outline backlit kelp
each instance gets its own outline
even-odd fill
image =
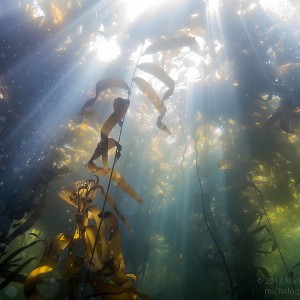
[[[4,11],[10,13],[1,21],[0,82],[0,190],[1,232],[1,298],[22,298],[24,282],[28,298],[137,298],[139,290],[160,299],[230,299],[267,299],[266,288],[293,288],[290,281],[298,275],[299,213],[298,122],[299,94],[299,32],[286,25],[290,15],[298,10],[293,1],[280,0],[282,19],[276,17],[276,0],[269,4],[269,12],[263,8],[271,1],[188,1],[177,6],[176,1],[159,1],[164,9],[149,9],[146,1],[131,9],[126,9],[128,1],[67,1],[63,3],[25,0],[15,4],[17,15],[11,14],[14,1],[3,0]],[[111,261],[105,252],[112,235],[110,228],[122,238],[122,253],[115,249]],[[42,163],[48,154],[41,153],[45,148],[54,150],[60,158],[52,165],[35,168],[37,159]],[[266,284],[274,278],[287,278],[284,286]],[[128,14],[136,13],[140,8],[144,10],[129,27]],[[114,107],[120,98],[125,110]],[[136,288],[128,288],[126,276]],[[195,129],[195,144],[192,140],[191,128]],[[217,243],[209,236],[208,225]],[[141,58],[136,67],[137,55],[141,52]],[[70,119],[77,113],[75,123]],[[130,72],[137,67],[134,77]],[[286,262],[285,269],[280,250]],[[106,202],[106,210],[100,207]],[[47,190],[42,198],[44,186]]]
[[[134,275],[125,273],[123,256],[117,219],[113,213],[107,211],[103,214],[93,203],[99,188],[102,192],[102,196],[106,197],[100,184],[97,176],[96,179],[86,180],[75,182],[71,188],[67,190],[63,189],[60,193],[60,197],[77,208],[76,221],[77,227],[74,233],[73,237],[64,233],[59,233],[51,240],[50,244],[41,240],[36,236],[37,240],[26,246],[25,246],[6,257],[1,263],[2,271],[1,276],[7,275],[6,280],[2,284],[2,288],[11,281],[15,281],[24,283],[24,292],[27,299],[41,299],[43,298],[39,293],[37,288],[40,283],[46,280],[44,276],[49,274],[55,270],[59,264],[64,264],[64,277],[65,283],[68,287],[70,297],[76,297],[80,296],[80,290],[78,291],[79,295],[75,296],[77,286],[84,281],[84,285],[89,285],[94,289],[93,296],[97,295],[101,295],[103,299],[119,299],[120,295],[124,299],[135,299],[136,294],[142,299],[151,299],[135,290],[131,278],[136,279]],[[16,264],[18,261],[13,260],[18,254],[40,242],[44,242],[44,250],[37,267],[30,272],[24,282],[24,277],[18,273],[34,260],[38,259],[35,257],[31,258],[21,264]],[[88,266],[88,273],[86,278],[86,263]],[[18,267],[13,271],[8,271],[13,267]],[[62,258],[63,252],[67,253]],[[90,296],[84,294],[84,298]],[[82,247],[78,247],[80,243]]]

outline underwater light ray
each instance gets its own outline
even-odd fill
[[[264,77],[268,83],[269,82],[271,85],[271,80],[269,80],[268,75],[267,77],[266,71],[262,62],[258,54],[258,52],[254,44],[253,40],[252,40],[248,29],[242,17],[243,16],[240,16],[240,20],[243,26],[245,32],[247,36],[249,42],[254,52],[260,67]]]
[[[40,108],[39,106],[31,110],[29,114],[22,120],[11,134],[11,135],[6,138],[5,145],[11,143],[13,138],[15,138],[15,134],[25,128],[33,121],[39,112]],[[40,105],[43,106],[43,104],[51,99],[52,94],[53,94],[58,90],[63,90],[70,78],[74,73],[75,68],[76,70],[76,65],[75,64],[65,75],[48,93],[42,100]],[[62,111],[60,106],[56,109],[57,111],[53,115],[50,113],[48,118],[43,121],[43,124],[41,124],[41,128],[48,129],[48,134],[53,128],[56,121],[61,121],[63,113],[66,113],[70,103],[66,103],[69,105],[65,105],[65,111]],[[73,97],[66,97],[69,101],[73,101],[75,94],[74,92]],[[82,81],[80,77],[80,81],[78,78],[78,83]],[[30,148],[32,149],[28,151],[32,151],[34,149]],[[76,89],[77,91],[77,86]]]
[[[165,4],[169,2],[173,2],[171,3],[174,4],[174,0],[142,0],[144,1],[136,0],[128,0],[124,1],[127,12],[126,16],[127,16],[130,22],[133,23],[135,20],[146,12],[150,12],[148,11],[154,12],[160,9]]]
[[[101,17],[105,18],[108,13],[115,10],[117,6],[116,4],[112,4],[108,1],[101,1],[85,11],[75,19],[64,27],[64,30],[56,31],[54,36],[49,39],[46,43],[44,43],[33,51],[24,59],[20,61],[14,65],[13,70],[9,70],[7,71],[17,73],[24,69],[31,64],[35,65],[35,58],[39,56],[40,53],[47,53],[51,52],[49,56],[44,58],[50,60],[52,57],[52,52],[54,49],[54,45],[58,45],[61,41],[65,40],[68,35],[72,35],[73,33],[77,33],[78,27],[84,24],[88,24],[92,15],[92,19],[101,16],[94,16],[96,11],[101,11],[102,13]],[[4,77],[9,77],[9,73],[5,74],[4,73]]]

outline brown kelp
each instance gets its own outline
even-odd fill
[[[112,130],[115,126],[115,125],[119,123],[121,125],[122,120],[126,113],[130,104],[129,100],[118,97],[114,99],[113,106],[113,113],[109,117],[104,123],[101,130],[101,139],[97,146],[96,150],[91,158],[88,163],[89,166],[92,162],[102,156],[102,160],[104,168],[107,168],[108,162],[108,149],[116,146],[120,153],[122,148],[120,144],[114,140],[109,140],[108,136]]]
[[[62,257],[63,252],[67,252],[65,259],[65,280],[69,287],[70,298],[75,295],[77,286],[82,282],[85,270],[84,266],[87,262],[89,271],[84,283],[90,283],[94,291],[93,295],[101,295],[103,299],[119,299],[119,295],[124,299],[135,299],[136,295],[143,299],[150,299],[149,297],[136,291],[131,279],[136,277],[132,274],[126,274],[117,219],[113,213],[105,211],[102,215],[101,210],[91,203],[95,199],[98,188],[102,190],[102,195],[106,196],[99,183],[97,176],[96,179],[82,180],[74,183],[70,189],[61,191],[60,197],[77,208],[76,221],[76,229],[73,237],[64,233],[60,233],[55,236],[48,247],[46,243],[44,252],[37,267],[28,274],[24,284],[24,290],[25,296],[29,299],[42,299],[37,288],[37,286],[45,275],[52,272],[57,266]],[[81,243],[83,248],[80,252],[76,246]]]
[[[97,82],[96,87],[96,96],[86,101],[81,110],[81,114],[82,112],[84,114],[86,108],[94,105],[94,104],[98,97],[101,92],[107,89],[112,88],[122,88],[128,91],[130,89],[129,88],[126,82],[119,78],[115,77],[110,77],[101,80]]]
[[[159,112],[160,114],[157,119],[157,120],[156,124],[158,128],[164,131],[170,135],[172,133],[171,132],[165,124],[161,122],[162,119],[166,113],[167,112],[165,104],[163,102],[160,98],[155,91],[147,81],[140,77],[136,77],[135,76],[134,81],[138,86],[144,94],[151,102]]]
[[[138,65],[138,68],[143,71],[148,73],[154,76],[164,83],[169,89],[166,91],[162,99],[165,100],[166,100],[172,95],[174,91],[175,83],[173,79],[158,65],[153,63],[143,63]]]

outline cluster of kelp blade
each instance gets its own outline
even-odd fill
[[[78,287],[80,284],[83,289],[89,285],[89,290],[93,289],[92,295],[83,295],[85,300],[93,296],[101,295],[102,299],[134,299],[138,296],[143,299],[151,299],[135,290],[133,281],[137,280],[135,274],[126,274],[121,244],[118,221],[115,215],[109,211],[101,215],[101,210],[97,206],[93,205],[93,201],[96,196],[97,190],[101,189],[101,193],[105,198],[106,194],[97,177],[95,179],[85,180],[74,183],[69,189],[63,189],[60,193],[60,197],[77,208],[76,220],[77,226],[73,236],[63,233],[57,233],[50,243],[41,239],[35,234],[31,234],[36,240],[12,253],[1,262],[1,273],[5,273],[6,277],[5,281],[0,284],[3,289],[9,282],[14,281],[24,283],[24,293],[27,299],[42,299],[38,292],[38,285],[45,281],[45,276],[57,268],[58,264],[64,263],[64,274],[63,278],[68,289],[68,295],[72,298],[79,297],[81,292]],[[19,265],[20,258],[15,259],[16,256],[38,243],[43,243],[44,249],[42,256],[36,268],[29,273],[27,277],[18,273],[38,258],[34,257],[28,259]],[[89,265],[89,272],[87,272],[86,267],[87,262]],[[113,201],[110,196],[109,201]],[[10,270],[15,267],[14,271]]]
[[[152,299],[137,291],[134,285],[137,276],[133,274],[126,274],[117,217],[111,212],[105,211],[105,202],[109,204],[131,232],[131,225],[118,209],[115,200],[108,194],[109,186],[107,191],[100,185],[98,175],[109,177],[120,188],[138,202],[142,202],[141,198],[114,167],[108,169],[108,150],[117,147],[114,164],[121,155],[122,147],[118,141],[108,137],[113,128],[118,124],[121,128],[121,135],[124,117],[130,104],[129,98],[125,99],[118,97],[113,101],[113,112],[104,123],[101,130],[101,139],[97,146],[93,155],[86,166],[90,172],[96,174],[94,179],[77,181],[69,188],[62,188],[59,197],[77,208],[77,213],[75,217],[77,225],[73,237],[62,232],[55,235],[51,242],[41,239],[36,233],[29,233],[35,240],[27,245],[15,250],[0,262],[0,276],[5,279],[0,285],[0,289],[5,288],[9,283],[14,282],[24,284],[24,294],[27,299],[44,299],[39,290],[39,285],[50,281],[47,276],[55,277],[55,271],[61,272],[63,262],[63,277],[54,280],[61,281],[59,297],[65,294],[72,299],[87,299],[99,296],[103,299]],[[132,80],[160,113],[156,123],[157,127],[168,134],[172,134],[162,120],[167,111],[164,101],[168,99],[174,92],[175,84],[172,78],[159,66],[153,63],[143,63],[136,66],[142,71],[152,75],[165,84],[168,88],[161,99],[147,81],[141,77],[134,77]],[[124,80],[113,77],[100,80],[96,85],[96,96],[86,101],[82,108],[78,117],[75,121],[80,123],[84,118],[94,113],[86,108],[92,107],[102,91],[115,87],[127,90],[130,97],[131,89]],[[30,229],[40,215],[45,203],[45,196],[48,183],[56,176],[71,171],[63,169],[54,172],[52,178],[45,178],[41,174],[44,191],[37,208],[20,229],[15,231],[7,237],[7,244],[17,237]],[[176,49],[186,46],[195,46],[195,37],[182,37],[181,38],[163,39],[152,44],[145,50],[144,55],[148,55],[161,51]],[[27,276],[20,273],[32,262],[38,260],[38,257],[25,258],[20,256],[23,252],[41,242],[44,246],[43,253],[36,267]],[[103,212],[92,203],[99,189],[104,201]],[[102,156],[103,167],[98,167],[93,161]],[[5,256],[5,252],[0,256]]]

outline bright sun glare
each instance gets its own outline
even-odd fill
[[[95,38],[95,40],[91,41],[89,48],[90,52],[95,51],[97,60],[98,60],[102,62],[108,62],[113,60],[117,58],[120,54],[120,49],[116,41],[116,37],[114,36],[110,39],[106,39],[102,36]]]
[[[162,5],[167,2],[171,2],[173,0],[126,0],[125,3],[126,3],[126,7],[129,20],[132,22],[140,15],[148,10],[157,9]]]

